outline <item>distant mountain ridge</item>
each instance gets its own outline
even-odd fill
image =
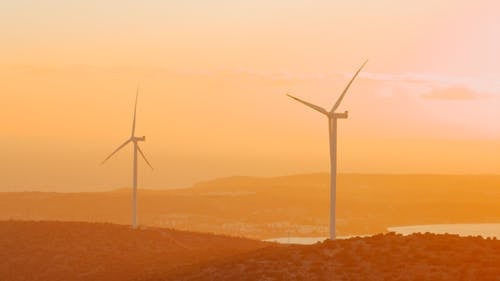
[[[329,197],[328,174],[319,173],[268,178],[244,177],[233,177],[202,182],[186,189],[153,190],[143,189],[138,194],[138,207],[139,223],[143,225],[164,227],[203,232],[209,232],[262,239],[291,236],[322,237],[327,235]],[[475,223],[494,223],[500,221],[500,176],[490,175],[408,175],[340,174],[338,179],[337,200],[338,236],[344,236],[385,232],[387,227],[423,224]],[[112,192],[68,193],[0,193],[0,220],[18,219],[23,220],[49,220],[130,223],[131,193],[130,188]]]

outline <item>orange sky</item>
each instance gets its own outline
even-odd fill
[[[138,132],[148,138],[142,146],[156,169],[153,173],[141,164],[140,186],[157,188],[189,185],[196,181],[223,176],[242,175],[269,176],[296,173],[324,171],[328,169],[327,123],[324,117],[284,97],[287,92],[330,108],[356,68],[367,58],[371,59],[339,110],[350,110],[350,119],[340,122],[340,171],[378,173],[500,173],[500,4],[494,0],[462,1],[402,1],[390,0],[372,1],[268,1],[53,1],[3,1],[0,5],[0,96],[2,100],[0,143],[4,149],[0,191],[27,190],[103,190],[130,185],[132,149],[125,150],[103,167],[99,162],[128,136],[130,130],[134,91],[139,80],[142,87],[138,112]]]

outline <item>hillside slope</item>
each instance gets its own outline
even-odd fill
[[[5,281],[28,280],[32,281],[83,280],[95,281],[132,280],[160,274],[179,266],[237,254],[261,248],[270,245],[259,241],[222,236],[157,228],[152,228],[133,230],[129,226],[95,223],[67,222],[46,222],[0,221],[0,280]]]
[[[226,281],[239,280],[244,281],[265,280],[269,281],[288,280],[312,281],[329,280],[358,280],[362,281],[381,280],[465,280],[496,281],[500,280],[500,241],[485,239],[478,237],[461,237],[450,235],[416,234],[409,236],[391,234],[370,237],[331,241],[305,246],[294,245],[266,248],[237,256],[190,266],[175,270],[161,277],[144,280],[153,281]]]

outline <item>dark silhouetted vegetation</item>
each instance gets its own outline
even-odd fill
[[[236,256],[189,266],[174,270],[164,277],[147,281],[195,280],[199,281],[266,280],[270,281],[287,280],[318,281],[323,280],[361,280],[365,281],[376,280],[465,280],[496,281],[500,280],[500,242],[495,239],[485,239],[478,237],[461,237],[454,235],[417,234],[406,236],[390,233],[370,237],[331,241],[306,246],[296,245],[287,245],[265,248]]]

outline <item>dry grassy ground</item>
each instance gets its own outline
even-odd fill
[[[19,280],[34,281],[82,280],[95,281],[132,280],[160,275],[176,267],[226,256],[230,256],[268,246],[267,243],[247,239],[155,228],[133,230],[128,226],[108,224],[69,222],[40,222],[0,221],[0,281],[15,281]]]

